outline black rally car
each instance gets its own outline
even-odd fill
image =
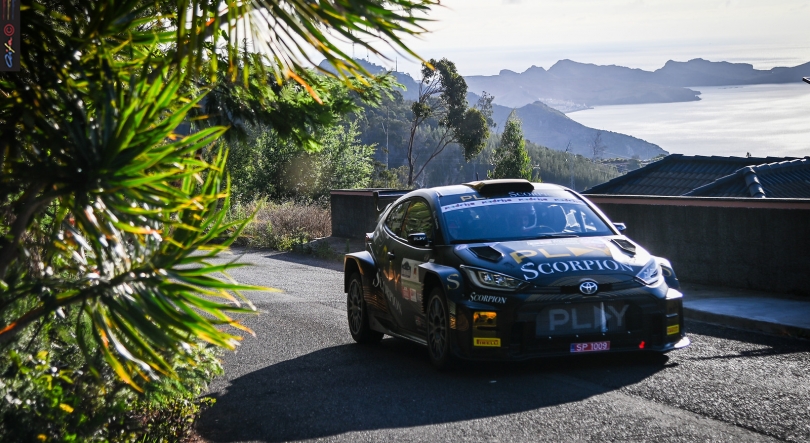
[[[465,359],[520,359],[591,352],[644,351],[666,352],[690,345],[684,333],[681,294],[676,276],[668,260],[654,256],[621,234],[623,224],[612,224],[600,210],[578,193],[560,186],[517,180],[487,180],[459,185],[416,190],[403,196],[382,212],[375,231],[366,235],[367,251],[345,255],[344,265],[349,329],[356,342],[377,342],[386,334],[426,344],[432,362],[441,368],[457,357]]]

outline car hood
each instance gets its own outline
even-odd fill
[[[632,279],[653,258],[645,249],[622,236],[600,237],[555,238],[547,239],[454,245],[454,251],[464,264],[491,270],[532,282],[541,283],[569,277],[585,277],[591,275],[625,275]]]

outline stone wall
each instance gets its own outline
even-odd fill
[[[761,199],[587,195],[614,222],[627,223],[626,235],[641,244],[653,254],[667,258],[671,261],[678,277],[683,281],[714,285],[810,295],[810,199]]]

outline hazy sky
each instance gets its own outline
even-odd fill
[[[455,62],[462,75],[493,75],[504,69],[521,72],[533,65],[549,68],[556,61],[565,58],[588,63],[620,65],[651,70],[659,68],[669,59],[681,61],[699,57],[710,60],[752,63],[756,68],[767,69],[777,66],[792,66],[810,61],[810,0],[681,0],[661,1],[639,0],[442,0],[443,7],[435,8],[429,17],[437,21],[428,25],[432,32],[420,40],[413,40],[411,46],[423,57],[448,58]],[[405,61],[399,56],[398,69],[416,75],[419,65]],[[366,58],[366,51],[356,48],[355,57]]]

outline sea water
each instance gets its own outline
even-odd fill
[[[741,86],[689,87],[701,92],[701,100],[690,102],[603,106],[567,114],[571,119],[590,127],[631,135],[658,145],[666,151],[688,155],[744,156],[748,153],[755,157],[776,156],[788,156],[799,157],[810,156],[810,84],[801,83]]]

